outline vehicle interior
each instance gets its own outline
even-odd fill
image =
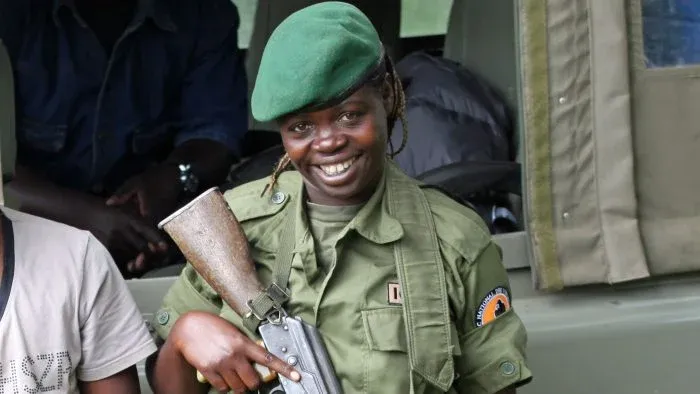
[[[527,203],[529,192],[524,181],[526,173],[524,145],[523,89],[516,71],[521,61],[518,39],[523,32],[517,22],[518,9],[538,0],[492,0],[488,2],[452,0],[384,0],[380,1],[357,1],[372,10],[368,13],[389,43],[395,61],[419,50],[455,61],[481,77],[501,93],[516,119],[516,163],[523,167],[516,180],[508,177],[500,186],[508,192],[519,227],[513,231],[493,235],[503,252],[504,261],[510,277],[515,307],[528,329],[528,361],[535,379],[517,392],[526,394],[555,393],[586,394],[599,393],[622,394],[689,394],[698,392],[691,379],[696,369],[697,334],[700,324],[700,276],[692,273],[679,273],[616,284],[594,283],[551,291],[538,289],[534,264],[535,254],[532,228],[523,205]],[[240,15],[239,45],[247,51],[246,64],[250,87],[253,82],[264,42],[276,25],[289,13],[314,1],[234,0]],[[168,267],[127,282],[147,322],[151,321],[165,293],[177,274],[177,268]],[[279,140],[271,126],[251,120],[251,129],[242,166],[255,155],[276,154],[275,147]],[[458,174],[440,171],[423,175],[426,182],[446,185],[465,174],[453,169]],[[139,365],[143,393],[151,393],[145,378],[143,365]],[[621,4],[632,0],[612,0]],[[488,33],[488,38],[479,36]]]

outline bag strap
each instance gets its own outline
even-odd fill
[[[453,338],[445,272],[440,251],[435,225],[427,198],[418,183],[402,174],[395,173],[388,180],[386,187],[389,213],[400,221],[403,226],[413,230],[406,231],[402,239],[394,244],[394,252],[396,269],[400,282],[409,360],[411,371],[411,387],[422,387],[422,382],[415,380],[417,376],[445,392],[449,391],[454,379]]]
[[[243,322],[246,328],[254,332],[263,321],[269,319],[275,319],[279,313],[283,313],[283,305],[289,298],[288,282],[291,271],[295,242],[296,241],[294,236],[296,223],[293,207],[287,207],[283,223],[283,230],[280,241],[280,246],[277,252],[273,273],[273,282],[267,289],[252,300],[248,304],[250,312],[244,316]]]

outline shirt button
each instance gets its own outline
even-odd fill
[[[168,323],[169,319],[169,313],[165,311],[159,311],[156,316],[158,323],[162,325],[166,325]]]
[[[503,362],[500,366],[500,369],[502,374],[508,376],[512,375],[516,372],[516,368],[514,364],[512,362],[506,361],[507,362]]]
[[[272,195],[271,200],[271,202],[276,205],[280,204],[284,202],[286,198],[286,196],[284,193],[280,192],[276,192]]]

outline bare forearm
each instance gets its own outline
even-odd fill
[[[140,389],[136,367],[134,366],[112,376],[98,381],[90,382],[80,382],[80,394],[140,394]]]
[[[200,383],[196,379],[196,370],[190,365],[186,361],[169,341],[166,341],[160,349],[148,372],[150,376],[149,382],[155,394],[167,393],[170,394],[181,394],[200,393],[205,394],[208,390],[208,386]]]
[[[10,199],[18,202],[21,211],[50,219],[84,229],[89,229],[90,223],[86,215],[76,214],[85,211],[86,206],[92,204],[104,204],[99,198],[80,192],[60,187],[46,180],[24,167],[17,166],[15,178],[5,186],[5,191]]]

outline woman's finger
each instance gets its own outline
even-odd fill
[[[228,369],[223,371],[222,371],[221,375],[226,384],[229,389],[234,391],[234,393],[243,393],[247,390],[245,385],[240,377],[236,371],[232,369]]]
[[[261,377],[250,362],[251,361],[241,358],[234,361],[235,363],[234,367],[238,375],[238,376],[248,389],[253,390],[257,389],[261,382]]]
[[[301,376],[292,366],[276,357],[266,349],[258,345],[246,346],[246,354],[249,359],[274,371],[296,382],[300,380]]]
[[[206,382],[214,388],[220,392],[224,393],[228,391],[230,387],[225,380],[220,374],[213,371],[207,371],[205,372],[200,372],[203,377],[204,377]]]

